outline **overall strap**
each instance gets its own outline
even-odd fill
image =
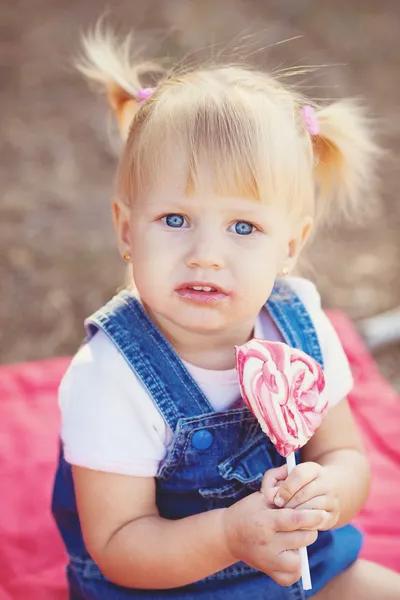
[[[137,299],[128,290],[123,290],[103,307],[85,320],[85,324],[89,340],[99,328],[105,333],[117,347],[130,367],[136,374],[152,397],[170,428],[175,431],[179,419],[196,416],[214,411],[207,398],[187,370],[181,360],[167,340],[152,322]]]
[[[290,346],[302,350],[317,361],[323,368],[324,366],[321,348],[314,325],[308,312],[303,303],[297,295],[284,280],[278,280],[275,284],[274,288],[266,304],[267,310],[282,334],[286,343]]]

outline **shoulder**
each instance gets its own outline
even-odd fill
[[[299,277],[287,277],[285,281],[293,291],[300,299],[303,303],[310,314],[315,311],[321,311],[321,297],[315,284],[308,279]]]
[[[67,462],[93,469],[132,475],[154,476],[169,440],[169,434],[165,422],[145,387],[114,344],[103,331],[99,330],[90,341],[84,344],[75,355],[61,383],[59,390],[59,404],[61,412],[61,435]]]
[[[324,368],[327,392],[329,393],[330,405],[334,405],[347,396],[353,386],[353,380],[348,360],[346,356],[339,338],[334,328],[322,307],[321,301],[321,297],[315,284],[308,279],[297,277],[287,277],[286,282],[303,303],[308,313],[315,328],[320,345],[322,354],[324,361]]]
[[[314,283],[307,279],[296,277],[287,277],[286,282],[302,302],[308,313],[316,330],[323,354],[326,355],[327,351],[332,343],[336,346],[341,346],[339,339],[331,323],[323,310],[321,302],[321,297]]]
[[[98,388],[104,385],[117,384],[119,389],[123,389],[126,385],[130,385],[134,384],[136,377],[132,370],[129,367],[115,345],[103,331],[99,330],[89,341],[82,345],[73,358],[61,382],[60,389],[61,394],[78,388],[89,391],[94,388]]]
[[[59,393],[60,407],[65,415],[69,410],[69,404],[74,404],[75,409],[83,411],[89,406],[93,409],[103,409],[110,412],[117,407],[122,410],[123,405],[127,409],[131,406],[140,411],[148,409],[148,405],[153,406],[149,414],[155,415],[159,414],[146,388],[118,348],[105,332],[98,330],[96,334],[87,342],[83,344],[74,357],[60,384]]]
[[[73,358],[71,364],[71,368],[79,368],[83,366],[96,365],[112,362],[114,367],[123,364],[124,361],[116,346],[108,336],[100,328],[95,335],[81,346]]]
[[[322,307],[321,296],[315,284],[308,279],[297,277],[288,277],[286,281],[290,288],[297,296],[303,304],[308,313],[315,328],[322,347],[329,345],[334,340],[335,344],[340,343],[337,335],[331,323],[325,313]]]
[[[311,281],[307,279],[298,277],[286,277],[285,282],[300,300],[310,317],[316,332],[324,355],[324,347],[329,345],[333,338],[337,345],[338,341],[336,333],[328,318],[322,308],[321,297],[316,285]]]

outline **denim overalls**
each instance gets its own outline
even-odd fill
[[[100,328],[108,335],[140,379],[175,435],[173,444],[158,471],[156,501],[161,516],[168,519],[177,519],[217,508],[227,507],[260,488],[264,472],[284,462],[247,408],[243,406],[216,413],[171,346],[159,331],[130,292],[124,290],[86,321],[89,340]],[[300,581],[290,587],[281,587],[264,574],[240,562],[203,580],[184,587],[166,591],[136,590],[116,586],[106,579],[88,554],[83,541],[75,501],[70,465],[65,462],[61,449],[53,496],[53,512],[70,557],[67,571],[70,589],[70,600],[123,600],[144,598],[159,599],[169,598],[187,600],[223,600],[230,598],[237,600],[299,600],[305,597]],[[308,550],[313,589],[307,596],[314,594],[333,577],[347,567],[356,559],[361,547],[361,535],[352,525],[337,530],[320,532],[318,539]],[[279,281],[265,306],[289,345],[303,350],[322,364],[321,350],[313,324],[303,304],[284,281]]]

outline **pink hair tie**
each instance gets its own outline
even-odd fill
[[[304,119],[307,129],[310,135],[318,135],[320,132],[320,128],[317,114],[315,110],[312,106],[308,105],[301,106],[302,115]]]
[[[137,96],[139,100],[139,105],[143,104],[153,93],[155,90],[155,88],[149,87],[145,88],[142,88],[138,91]]]

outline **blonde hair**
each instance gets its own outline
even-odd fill
[[[88,77],[102,83],[108,92],[109,100],[116,114],[125,143],[120,160],[117,178],[117,198],[129,205],[145,186],[159,175],[168,157],[178,156],[186,170],[188,194],[198,189],[205,183],[201,180],[205,172],[216,193],[253,197],[263,202],[285,201],[293,212],[311,214],[318,218],[343,213],[348,215],[370,194],[378,148],[374,141],[370,123],[361,106],[353,100],[342,100],[323,106],[307,99],[293,88],[272,75],[238,66],[215,66],[192,69],[164,69],[157,63],[131,60],[131,37],[121,42],[111,32],[98,27],[84,39],[85,55],[78,68]],[[142,87],[141,76],[149,71],[158,73],[160,79],[153,94],[144,102],[139,101],[139,92]],[[310,135],[300,109],[305,104],[311,104],[315,109],[319,124],[319,134]]]

